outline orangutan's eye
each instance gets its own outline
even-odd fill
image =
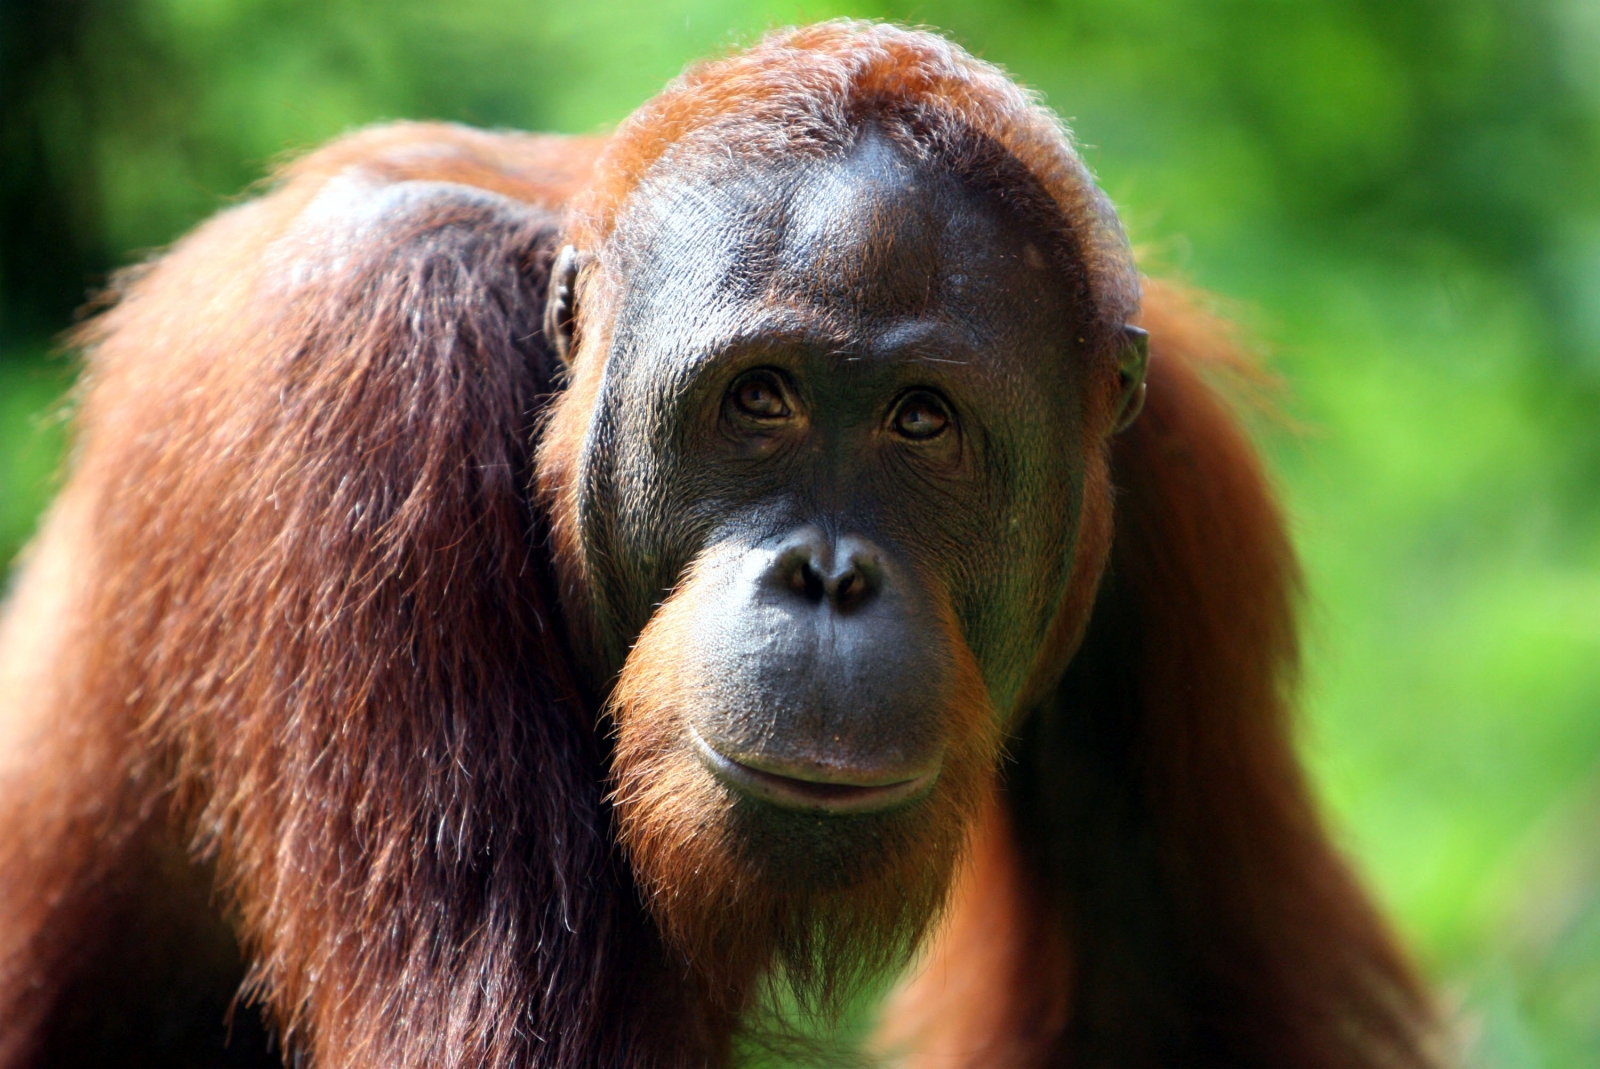
[[[919,392],[909,395],[898,406],[892,420],[893,429],[904,438],[920,441],[934,439],[946,431],[952,419],[944,403],[934,395]]]
[[[787,400],[786,391],[776,375],[769,372],[754,372],[736,382],[730,393],[732,403],[739,413],[749,419],[764,422],[786,419],[792,415],[792,407]]]

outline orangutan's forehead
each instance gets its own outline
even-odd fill
[[[785,161],[766,158],[718,161],[667,183],[646,183],[617,232],[635,283],[650,287],[644,304],[666,299],[703,307],[708,294],[718,295],[715,304],[760,302],[768,309],[805,307],[844,317],[916,314],[933,305],[947,306],[980,280],[1044,265],[1028,236],[992,197],[969,188],[938,161],[920,161],[885,138],[868,132],[849,150],[832,157]],[[670,278],[654,267],[671,263]]]

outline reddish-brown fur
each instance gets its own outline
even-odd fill
[[[1207,1064],[1412,1067],[1429,1063],[1427,1001],[1321,831],[1290,745],[1285,699],[1295,663],[1293,558],[1259,462],[1204,377],[1237,358],[1223,333],[1162,287],[1148,287],[1142,320],[1153,338],[1147,411],[1131,430],[1106,441],[1112,394],[1092,399],[1086,506],[1071,588],[1025,692],[1035,715],[1011,726],[1000,766],[994,720],[974,666],[949,714],[961,747],[931,820],[877,879],[852,888],[837,946],[783,924],[786,906],[729,850],[714,796],[663,757],[677,730],[673,622],[694,606],[674,596],[647,628],[609,700],[616,745],[595,723],[600,701],[570,668],[589,637],[571,479],[596,395],[608,310],[603,276],[587,269],[576,366],[533,442],[555,365],[538,328],[550,252],[561,239],[602,247],[628,199],[670,153],[744,131],[751,152],[810,151],[783,92],[832,79],[852,94],[911,100],[1000,144],[1035,175],[1074,233],[1097,359],[1132,304],[1082,176],[1061,162],[1060,133],[1002,76],[928,36],[836,22],[694,71],[606,143],[405,125],[363,131],[286,168],[270,195],[226,212],[121,284],[119,303],[89,326],[73,474],[37,540],[0,635],[0,712],[11,750],[0,775],[0,1067],[74,1056],[74,1006],[140,1005],[127,989],[148,982],[205,984],[239,967],[226,930],[179,916],[211,878],[250,968],[250,991],[288,1044],[322,1066],[691,1066],[722,1062],[758,975],[777,959],[802,979],[815,954],[845,947],[865,966],[888,964],[936,915],[965,838],[974,838],[922,973],[895,997],[877,1044],[919,1066]],[[362,207],[407,180],[479,188],[370,221]],[[752,143],[775,120],[796,135],[781,147]]]
[[[630,973],[625,950],[610,961],[561,933],[643,925],[613,871],[601,807],[601,747],[567,677],[528,547],[540,537],[525,491],[531,476],[529,421],[539,388],[530,361],[538,314],[503,299],[487,321],[473,309],[463,338],[429,325],[457,319],[456,303],[537,291],[536,252],[555,240],[553,219],[467,202],[412,224],[358,263],[318,260],[322,228],[292,228],[331,175],[376,182],[437,171],[448,179],[551,195],[542,159],[563,157],[580,177],[590,146],[417,126],[371,132],[291,167],[279,193],[225,213],[127,286],[117,307],[92,327],[74,474],[35,553],[67,553],[80,580],[47,678],[64,690],[41,709],[14,694],[15,716],[66,717],[68,730],[43,736],[5,796],[7,834],[0,845],[0,998],[5,1064],[29,1064],[36,1044],[72,1041],[28,1022],[59,1016],[60,986],[94,963],[141,884],[138,858],[189,849],[214,861],[260,991],[290,1045],[309,1047],[323,1065],[519,1064],[533,1058],[573,1067],[620,1061],[637,1036],[594,1012],[608,970]],[[482,295],[437,285],[453,257],[422,257],[410,242],[442,229],[494,284]],[[276,278],[276,256],[296,255],[348,274],[338,280]]]
[[[1041,1064],[1067,1022],[1071,1004],[1072,966],[1061,925],[1050,916],[1026,872],[1007,813],[1003,791],[994,786],[984,802],[963,867],[953,883],[950,903],[939,928],[930,938],[915,973],[890,996],[872,1045],[887,1058],[910,1069],[966,1069],[983,1066],[1028,1066]]]

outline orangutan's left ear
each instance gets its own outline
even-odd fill
[[[1118,365],[1120,393],[1112,433],[1125,429],[1137,418],[1143,407],[1147,390],[1146,379],[1149,352],[1147,330],[1126,324],[1123,328],[1124,342]]]

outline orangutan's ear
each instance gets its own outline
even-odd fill
[[[1127,428],[1137,418],[1143,407],[1146,394],[1146,374],[1149,356],[1147,331],[1127,324],[1123,327],[1124,344],[1118,365],[1120,393],[1112,434]]]
[[[576,311],[576,288],[581,256],[572,244],[567,244],[560,248],[551,267],[543,323],[543,330],[546,340],[563,364],[570,364],[573,333]]]

